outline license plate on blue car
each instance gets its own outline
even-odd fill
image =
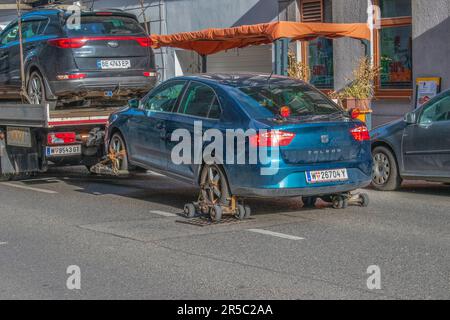
[[[342,169],[323,170],[319,171],[307,171],[306,174],[306,181],[311,184],[314,183],[334,182],[339,181],[344,181],[348,180],[348,176],[347,169]]]

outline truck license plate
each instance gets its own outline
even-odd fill
[[[69,146],[64,146],[50,147],[46,147],[46,156],[48,157],[57,156],[61,156],[80,155],[81,153],[81,145],[71,145]]]
[[[11,127],[7,127],[7,144],[11,146],[14,146],[31,148],[31,132],[29,128]]]
[[[320,183],[327,182],[344,181],[348,180],[348,176],[347,169],[342,169],[325,170],[319,171],[307,171],[306,174],[306,179],[308,183]]]
[[[131,67],[131,63],[130,60],[99,60],[98,59],[97,64],[100,69],[128,69]]]

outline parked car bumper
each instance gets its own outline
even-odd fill
[[[371,165],[364,164],[360,166],[351,167],[347,165],[325,168],[298,169],[290,168],[279,169],[278,174],[265,176],[258,173],[254,173],[240,174],[243,176],[236,179],[231,179],[230,184],[231,191],[235,195],[245,197],[284,197],[307,196],[316,196],[342,193],[351,191],[368,186],[371,181]],[[340,168],[347,168],[348,180],[344,181],[317,183],[308,183],[306,180],[306,171],[313,170],[339,169]]]
[[[128,76],[126,77],[89,78],[78,80],[72,80],[50,81],[49,83],[52,93],[56,96],[62,98],[78,97],[85,98],[103,98],[107,97],[120,100],[125,99],[133,95],[146,93],[154,87],[156,83],[156,77],[132,76]]]

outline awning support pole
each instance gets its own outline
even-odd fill
[[[201,55],[201,72],[203,73],[207,73],[207,55]]]
[[[287,76],[288,64],[288,59],[289,47],[290,39],[288,38],[282,38],[275,41],[274,44],[275,56],[274,54],[275,59],[274,68],[274,73],[280,75]]]

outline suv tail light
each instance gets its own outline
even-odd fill
[[[143,72],[143,75],[146,77],[156,77],[157,75],[157,73],[153,71],[147,71]]]
[[[76,133],[74,132],[56,132],[54,133],[49,133],[47,137],[47,141],[48,145],[70,144],[77,142],[76,141]]]
[[[136,37],[135,39],[139,44],[140,46],[145,47],[151,47],[153,45],[153,41],[148,37]]]
[[[80,48],[84,46],[88,40],[87,38],[61,38],[59,39],[52,39],[48,41],[49,44],[56,47],[66,49],[75,49]]]
[[[87,74],[83,73],[72,73],[74,74],[57,75],[56,79],[57,78],[59,80],[76,80],[85,79],[87,76]]]
[[[259,133],[250,137],[250,145],[254,147],[269,147],[286,146],[290,144],[294,138],[296,134],[288,132],[276,130],[271,130],[273,131],[268,131],[264,133]]]
[[[120,41],[128,41],[133,40],[137,42],[140,46],[145,47],[151,47],[153,43],[150,37],[145,37],[123,36],[101,36],[97,37],[93,37],[73,38],[63,38],[47,40],[50,45],[65,49],[77,49],[83,47],[89,41],[113,41],[111,40]]]
[[[370,140],[370,136],[368,128],[364,125],[360,125],[350,130],[350,132],[355,140],[358,141],[366,141]]]

